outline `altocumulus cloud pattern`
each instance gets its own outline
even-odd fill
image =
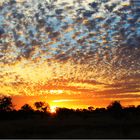
[[[41,94],[47,94],[42,90],[47,84],[57,86],[64,85],[68,88],[75,87],[75,91],[79,91],[82,92],[81,89],[85,89],[89,92],[104,93],[104,92],[92,87],[92,85],[100,85],[104,90],[116,93],[140,92],[140,8],[138,4],[135,4],[135,1],[125,0],[16,0],[5,0],[0,2],[0,72],[0,84],[2,88],[0,94],[13,95],[26,94],[24,95]],[[139,94],[134,94],[133,97],[139,97]],[[117,88],[117,92],[114,92],[113,88]],[[82,87],[79,83],[83,83]],[[42,88],[40,89],[37,85],[38,85]],[[131,93],[130,95],[126,95],[132,97]]]

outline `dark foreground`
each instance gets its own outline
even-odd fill
[[[138,111],[123,111],[115,112],[99,111],[71,112],[65,111],[58,114],[55,116],[51,116],[47,114],[33,114],[20,112],[20,115],[14,114],[9,117],[1,118],[0,123],[0,138],[140,138],[140,112]]]

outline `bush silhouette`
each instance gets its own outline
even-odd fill
[[[28,104],[26,104],[22,106],[20,110],[26,112],[30,112],[34,111],[32,107]]]
[[[7,96],[3,96],[5,97],[0,98],[0,111],[11,111],[15,108],[14,107],[12,103],[12,98]]]

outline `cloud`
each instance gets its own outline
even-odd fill
[[[140,68],[139,25],[139,17],[138,13],[134,13],[132,7],[128,1],[124,2],[120,0],[107,1],[103,2],[99,0],[88,0],[81,2],[77,0],[69,1],[59,1],[51,2],[44,0],[40,1],[36,0],[32,0],[26,1],[22,3],[13,3],[7,2],[7,4],[1,3],[0,28],[0,34],[1,42],[0,51],[1,49],[0,58],[1,62],[0,64],[1,70],[0,79],[2,88],[0,94],[17,95],[27,95],[31,96],[36,95],[48,94],[50,90],[64,90],[66,94],[70,91],[73,94],[77,93],[84,94],[84,93],[102,97],[130,97],[134,98],[139,96],[139,87],[140,77],[139,79]],[[132,94],[135,92],[136,95]]]
[[[75,100],[66,99],[62,99],[60,100],[54,100],[52,101],[56,103],[59,102],[70,102]]]

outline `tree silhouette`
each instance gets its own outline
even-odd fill
[[[107,108],[108,110],[113,111],[118,111],[122,110],[122,104],[121,106],[120,101],[113,101]]]
[[[12,103],[12,98],[7,96],[3,96],[5,97],[0,98],[0,111],[11,111],[15,108],[14,107]]]
[[[138,105],[137,108],[138,109],[140,110],[140,105]]]
[[[33,111],[33,108],[28,104],[26,104],[22,106],[20,110],[25,112],[29,112]]]
[[[35,102],[34,105],[38,111],[45,112],[46,112],[49,107],[49,105],[44,102],[38,101],[40,102]]]
[[[93,106],[89,106],[88,109],[89,111],[93,111],[94,109],[94,107]]]
[[[114,118],[119,119],[121,119],[123,116],[123,109],[121,103],[120,105],[120,101],[115,101],[111,103],[107,108],[107,109],[111,114]]]

